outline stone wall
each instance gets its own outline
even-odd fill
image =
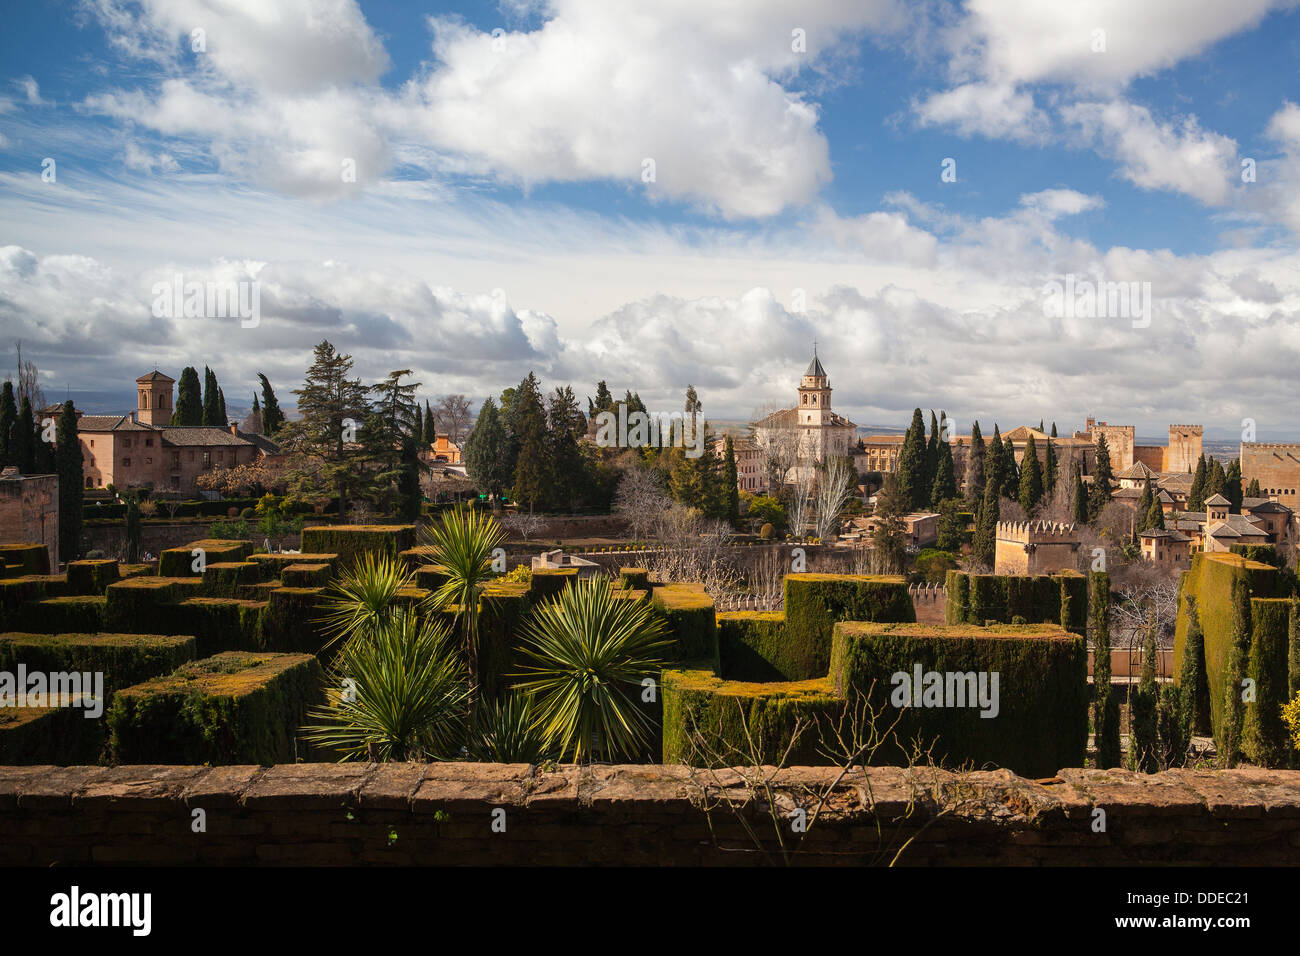
[[[681,766],[563,766],[548,772],[530,765],[442,764],[300,764],[269,767],[0,767],[0,865],[104,864],[679,865],[750,865],[771,860],[748,837],[735,814],[750,811],[764,834],[772,825],[735,771],[693,772]],[[1055,778],[1033,781],[1002,771],[951,773],[929,769],[875,768],[837,778],[836,768],[792,768],[781,773],[777,801],[783,814],[795,808],[792,795],[831,794],[798,850],[796,862],[844,865],[887,864],[910,837],[897,862],[903,865],[1283,864],[1300,862],[1300,772],[1243,770],[1209,772],[1182,770],[1147,776],[1120,770],[1062,770]]]
[[[1244,487],[1253,479],[1258,480],[1264,497],[1275,497],[1283,504],[1294,509],[1300,508],[1300,444],[1274,443],[1243,443],[1239,446]]]
[[[49,553],[51,570],[57,571],[59,558],[58,475],[19,475],[15,469],[6,471],[0,478],[0,543],[44,543]]]
[[[157,555],[170,548],[180,547],[193,541],[209,537],[211,525],[214,521],[230,519],[212,517],[192,520],[184,519],[162,522],[144,521],[141,526],[141,554],[147,552]],[[84,535],[90,541],[86,549],[102,551],[109,558],[125,553],[126,543],[125,521],[116,521],[111,523],[84,526]],[[299,550],[301,537],[298,533],[270,539],[272,545],[283,550]],[[254,529],[250,537],[255,546],[261,547],[265,537]]]

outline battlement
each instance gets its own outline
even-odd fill
[[[997,539],[1028,544],[1050,544],[1055,543],[1076,544],[1078,539],[1075,525],[1048,521],[1021,521],[1017,522],[998,522],[996,528]]]
[[[1203,425],[1171,424],[1169,430],[1171,434],[1176,431],[1185,432],[1190,435],[1203,435]]]
[[[1280,443],[1244,442],[1241,445],[1243,450],[1272,449],[1300,450],[1300,443]]]

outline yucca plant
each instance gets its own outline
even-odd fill
[[[356,564],[349,567],[340,575],[324,599],[325,612],[321,619],[329,639],[326,646],[340,640],[346,641],[355,635],[369,633],[389,620],[397,607],[398,592],[414,583],[414,575],[391,556],[366,553]]]
[[[607,577],[598,576],[569,585],[554,598],[536,607],[523,627],[522,653],[532,662],[525,667],[516,689],[531,696],[537,709],[537,724],[563,759],[614,759],[633,756],[646,749],[654,726],[641,699],[643,679],[657,677],[662,662],[658,653],[668,644],[661,621],[643,604],[613,597]]]
[[[473,759],[485,762],[516,763],[540,763],[556,756],[555,750],[537,723],[537,714],[532,698],[525,694],[511,692],[501,700],[484,700],[477,710],[475,731],[468,749]]]
[[[308,715],[319,722],[303,727],[302,738],[341,754],[341,759],[375,758],[381,760],[442,759],[460,754],[468,693],[465,668],[446,623],[419,615],[413,607],[401,606],[347,639],[331,669],[337,687],[328,706],[311,710]]]
[[[457,620],[469,670],[472,702],[477,676],[479,598],[484,586],[494,575],[492,568],[493,551],[505,541],[505,534],[500,524],[488,514],[458,508],[442,512],[438,521],[425,527],[422,532],[423,541],[431,550],[431,563],[447,578],[429,601],[437,608],[452,606]]]

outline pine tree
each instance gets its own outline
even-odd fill
[[[896,474],[885,475],[884,485],[876,498],[873,527],[871,534],[873,569],[879,573],[897,573],[902,571],[906,557],[905,524],[904,517],[910,506],[898,483]]]
[[[739,501],[738,472],[732,437],[728,435],[725,441],[725,460],[723,474],[725,505],[725,518],[732,527],[737,527],[739,520]]]
[[[1015,459],[1015,451],[1013,442],[1009,437],[1005,437],[1002,464],[1004,477],[1001,490],[1002,497],[1012,500],[1017,500],[1019,492],[1019,474]],[[1040,474],[1040,487],[1041,485],[1041,472]]]
[[[517,443],[518,450],[512,484],[513,495],[516,500],[528,503],[530,515],[539,500],[544,500],[548,480],[546,415],[536,377],[531,371],[515,391],[511,407],[511,431]]]
[[[1073,466],[1071,501],[1072,520],[1077,525],[1081,526],[1087,523],[1088,519],[1087,509],[1088,505],[1087,493],[1083,482],[1080,463],[1075,459]]]
[[[907,503],[909,510],[916,511],[924,508],[928,502],[929,486],[925,484],[925,432],[921,409],[915,408],[912,420],[901,447],[896,475],[899,492]]]
[[[29,397],[23,394],[11,435],[10,444],[11,463],[17,465],[22,475],[36,474],[36,446],[37,438],[34,417]]]
[[[1109,449],[1105,434],[1099,434],[1096,447],[1096,469],[1089,499],[1088,511],[1089,521],[1095,521],[1109,503],[1112,491],[1112,474]]]
[[[176,426],[194,427],[204,424],[204,403],[201,385],[195,367],[186,367],[182,372],[178,383],[177,398],[170,424]]]
[[[955,473],[955,466],[950,443],[941,440],[937,449],[938,454],[935,478],[931,490],[931,506],[937,509],[940,504],[947,500],[956,498],[958,494]]]
[[[1030,435],[1026,444],[1018,486],[1018,499],[1027,516],[1031,514],[1042,499],[1044,490],[1041,466],[1037,456],[1036,444],[1033,435]]]
[[[58,505],[59,513],[59,552],[61,561],[70,561],[79,557],[80,553],[84,491],[84,480],[83,459],[77,427],[77,418],[72,400],[67,400],[63,405],[57,428],[56,466],[59,479]]]
[[[0,391],[0,468],[16,463],[13,445],[13,433],[15,424],[18,419],[18,410],[15,400],[15,394],[12,381],[6,379]]]
[[[1210,496],[1205,491],[1207,468],[1205,457],[1203,453],[1198,460],[1188,498],[1187,508],[1188,512],[1202,512],[1206,511],[1205,498]]]
[[[215,426],[224,424],[221,408],[218,383],[215,375],[210,368],[205,366],[202,406],[202,425],[209,426]]]
[[[1231,462],[1226,472],[1224,485],[1222,493],[1230,502],[1229,512],[1239,514],[1241,510],[1243,494],[1241,464],[1239,457]]]
[[[1137,527],[1138,534],[1149,529],[1150,525],[1148,523],[1149,514],[1154,498],[1150,479],[1148,478],[1144,481],[1143,492],[1135,510]]]
[[[615,402],[606,382],[602,380],[597,383],[596,395],[595,399],[588,398],[588,416],[593,419],[602,411],[615,411]]]
[[[1093,720],[1098,769],[1107,769],[1119,766],[1122,758],[1119,721],[1120,713],[1118,697],[1111,689],[1111,675],[1109,621],[1110,598],[1109,593],[1109,575],[1105,572],[1093,572],[1090,576],[1090,619],[1094,651],[1094,697]]]
[[[508,438],[493,399],[489,396],[484,402],[474,427],[465,441],[464,453],[467,475],[474,483],[479,492],[491,496],[494,504],[514,476],[508,466]]]
[[[965,494],[972,507],[977,506],[983,499],[986,464],[986,446],[980,430],[978,421],[975,421],[972,428],[970,449],[967,458],[967,465],[965,479]]]
[[[590,481],[579,441],[586,432],[586,419],[580,410],[578,401],[571,386],[555,389],[549,401],[548,416],[548,430],[549,464],[545,499],[552,507],[569,510],[573,507],[575,500],[583,498],[588,492]]]
[[[269,379],[265,374],[259,373],[258,377],[261,385],[263,435],[274,436],[284,424],[285,418]]]
[[[1046,448],[1043,475],[1043,492],[1045,497],[1050,499],[1054,493],[1058,479],[1059,465],[1054,446],[1050,439],[1046,443]]]
[[[415,396],[422,383],[402,381],[413,373],[409,368],[390,372],[386,379],[369,387],[368,392],[374,396],[361,436],[367,458],[376,464],[377,470],[369,477],[383,510],[387,512],[402,506],[397,500],[406,465],[403,461],[404,442],[408,438],[414,439],[422,425],[420,410]],[[418,457],[415,492],[418,498]]]

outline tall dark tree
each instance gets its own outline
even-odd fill
[[[408,434],[402,438],[399,471],[396,483],[396,501],[395,514],[405,522],[414,522],[421,516],[422,496],[420,486],[420,473],[422,465],[418,455],[419,446],[414,436]]]
[[[229,424],[229,418],[223,391],[219,385],[217,391],[218,412],[220,420],[218,423],[224,427]]]
[[[1043,472],[1043,488],[1044,496],[1050,499],[1055,491],[1059,476],[1059,464],[1053,443],[1049,438],[1047,442]]]
[[[1257,478],[1252,478],[1244,494],[1244,497],[1255,498],[1262,497],[1261,487]]]
[[[1205,491],[1207,472],[1207,463],[1203,453],[1199,458],[1197,463],[1188,497],[1187,508],[1188,512],[1205,512],[1205,498],[1210,496]]]
[[[1132,726],[1130,767],[1142,773],[1155,773],[1161,769],[1158,734],[1158,718],[1159,686],[1156,679],[1157,647],[1157,629],[1154,608],[1149,611],[1148,623],[1143,644],[1143,654],[1139,683],[1131,703],[1131,722]]]
[[[937,450],[937,461],[935,478],[931,490],[931,506],[937,509],[940,504],[946,500],[956,498],[958,494],[955,473],[955,465],[950,444],[946,441],[940,441]]]
[[[128,564],[134,564],[140,562],[141,552],[142,528],[138,492],[126,492],[126,501],[125,531],[126,537],[126,559]]]
[[[1207,500],[1213,497],[1224,493],[1227,481],[1226,473],[1222,465],[1217,458],[1210,457],[1207,461],[1207,469],[1204,495]]]
[[[986,493],[989,485],[993,486],[993,494],[995,499],[1000,498],[1006,474],[1005,459],[1005,447],[1000,436],[999,427],[995,422],[994,432],[989,442],[984,465],[984,480]],[[983,502],[989,499],[987,493],[981,500],[978,507],[983,508]]]
[[[732,437],[728,435],[725,441],[723,478],[724,487],[723,491],[725,503],[725,519],[735,528],[738,524],[740,515],[739,510],[738,470]]]
[[[369,391],[373,398],[361,437],[367,459],[375,465],[369,479],[382,511],[389,512],[404,507],[399,501],[408,468],[404,458],[404,444],[407,439],[415,439],[422,427],[422,419],[415,395],[421,383],[404,381],[413,373],[409,368],[390,372],[385,380],[370,386]],[[415,493],[418,498],[419,461],[416,457]]]
[[[898,491],[908,503],[909,510],[913,511],[922,510],[928,503],[930,487],[925,482],[926,435],[921,410],[916,407],[913,414],[912,421],[900,449],[897,472]]]
[[[973,544],[973,557],[977,564],[987,567],[991,571],[995,565],[996,537],[996,527],[1000,517],[1000,507],[999,484],[992,481],[992,475],[986,483],[984,498],[978,514]]]
[[[273,436],[284,426],[285,417],[279,405],[277,397],[267,376],[260,372],[258,376],[261,387],[263,435]]]
[[[6,379],[0,390],[0,468],[16,462],[12,447],[14,427],[18,419],[18,410],[15,399],[15,394],[12,381]]]
[[[939,427],[939,421],[934,411],[931,410],[930,434],[926,445],[925,464],[924,486],[927,492],[926,504],[929,504],[929,492],[933,486],[938,467]]]
[[[1058,437],[1057,426],[1055,422],[1053,422],[1050,433],[1050,437],[1054,438]]]
[[[1249,578],[1242,568],[1234,572],[1231,591],[1231,634],[1223,692],[1224,696],[1221,726],[1216,742],[1220,755],[1228,767],[1234,767],[1240,758],[1244,718],[1243,681],[1248,675],[1248,662],[1252,633],[1252,614],[1250,600]]]
[[[489,495],[495,503],[514,477],[509,465],[509,441],[494,400],[489,396],[484,402],[475,425],[465,442],[464,455],[467,474],[481,493]]]
[[[876,505],[873,515],[875,519],[871,533],[872,555],[876,571],[882,573],[897,573],[903,570],[906,557],[906,525],[904,517],[910,509],[910,502],[899,485],[896,474],[885,475],[884,485],[876,497]]]
[[[1077,525],[1083,526],[1088,520],[1088,497],[1082,478],[1081,466],[1079,460],[1074,460],[1072,471],[1071,505],[1072,521]]]
[[[59,510],[59,553],[61,561],[70,561],[79,557],[80,553],[84,491],[84,478],[83,459],[78,433],[76,412],[72,401],[68,400],[63,404],[57,427],[56,467],[59,478],[58,506]]]
[[[1096,446],[1096,467],[1089,499],[1089,521],[1095,521],[1110,501],[1112,490],[1112,474],[1109,447],[1104,434],[1099,434]]]
[[[1145,523],[1146,529],[1165,530],[1164,514],[1158,494],[1153,496],[1153,499],[1148,509],[1145,519]]]
[[[331,343],[323,341],[315,347],[313,364],[307,371],[303,387],[294,391],[300,418],[286,423],[281,433],[282,443],[291,454],[291,468],[288,478],[291,490],[306,497],[338,496],[340,514],[346,513],[349,496],[367,488],[369,462],[359,434],[370,412],[367,387],[359,379],[351,377],[353,363],[352,356],[337,352]]]
[[[36,474],[37,448],[37,436],[35,420],[29,398],[24,395],[21,399],[18,414],[11,433],[10,446],[11,463],[16,464],[23,475]]]
[[[219,426],[225,424],[222,408],[218,382],[214,372],[210,368],[205,366],[203,394],[203,407],[202,424],[206,426]]]
[[[1019,472],[1015,459],[1015,451],[1013,443],[1009,436],[1004,438],[1004,450],[1002,460],[1002,465],[1004,477],[1001,491],[1002,497],[1014,500],[1018,499],[1019,489]]]
[[[1043,498],[1044,486],[1041,465],[1038,459],[1034,436],[1030,434],[1026,443],[1018,487],[1018,499],[1027,516],[1031,514]]]
[[[605,381],[601,380],[597,385],[595,400],[588,398],[588,417],[594,419],[597,414],[604,411],[615,411],[615,401]]]
[[[1120,711],[1118,695],[1113,691],[1111,684],[1110,600],[1109,575],[1104,572],[1093,572],[1090,576],[1090,627],[1094,653],[1094,697],[1093,720],[1098,769],[1109,769],[1120,765],[1122,756],[1120,738]]]
[[[422,427],[421,441],[427,446],[436,443],[437,437],[436,421],[430,403],[426,399]]]
[[[1222,493],[1230,502],[1230,512],[1240,514],[1242,505],[1243,493],[1241,463],[1238,457],[1232,461],[1227,469]]]
[[[1135,510],[1136,520],[1136,529],[1138,533],[1148,530],[1147,520],[1154,498],[1150,480],[1148,477],[1144,483],[1143,492]]]
[[[204,401],[201,384],[195,367],[187,367],[182,371],[178,384],[176,403],[170,421],[170,425],[192,427],[204,424]]]
[[[571,510],[576,501],[586,496],[591,485],[580,443],[586,432],[586,420],[571,386],[557,388],[550,398],[547,413],[548,472],[546,478],[545,499],[553,508]]]
[[[977,421],[972,425],[971,443],[968,455],[965,479],[965,494],[972,507],[976,507],[982,500],[984,489],[986,465],[986,447]]]
[[[531,371],[514,391],[511,407],[511,432],[518,448],[512,484],[515,500],[528,503],[530,514],[534,510],[536,503],[543,500],[548,489],[547,434],[547,420],[538,381]]]

